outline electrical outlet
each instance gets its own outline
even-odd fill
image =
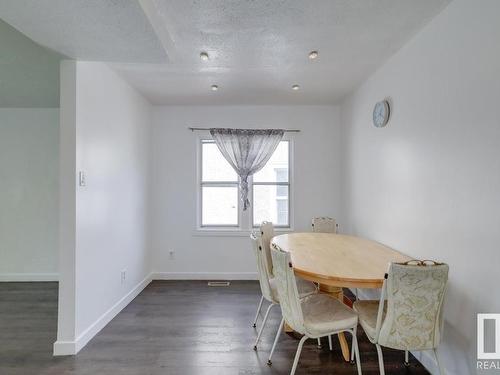
[[[126,280],[126,269],[123,269],[121,272],[121,284],[124,284]]]
[[[169,257],[170,259],[174,259],[175,252],[173,251],[175,250],[170,250],[169,253]]]

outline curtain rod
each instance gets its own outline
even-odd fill
[[[207,131],[211,129],[209,128],[191,127],[188,127],[188,129],[194,132],[195,131]],[[285,132],[300,132],[300,130],[298,129],[284,129]]]

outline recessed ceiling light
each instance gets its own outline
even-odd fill
[[[217,91],[218,89],[218,85],[215,85],[215,84],[211,86],[211,90],[213,91]]]
[[[207,61],[209,60],[209,56],[207,52],[201,52],[200,55],[200,59],[203,61]]]
[[[296,84],[292,86],[292,90],[296,91],[300,89],[300,86],[297,84]]]
[[[309,59],[313,60],[317,58],[319,55],[318,51],[314,50],[315,51],[311,51],[308,56],[309,58]]]

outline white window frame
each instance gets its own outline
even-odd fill
[[[196,139],[196,226],[193,235],[198,236],[217,236],[221,235],[232,236],[245,236],[252,232],[255,228],[253,225],[253,207],[249,207],[247,211],[243,211],[240,196],[239,186],[238,188],[238,225],[202,225],[202,186],[220,186],[229,185],[234,186],[234,183],[229,183],[222,181],[217,181],[202,183],[202,142],[208,140],[213,140],[209,134],[200,134]],[[294,147],[293,140],[285,135],[281,141],[287,141],[289,145],[288,174],[288,183],[257,183],[257,185],[288,185],[289,189],[288,204],[288,226],[275,226],[277,232],[283,231],[284,232],[293,231],[294,223],[294,197],[293,193],[294,173],[294,162],[293,158],[294,152]],[[249,194],[248,198],[253,206],[253,176],[248,179],[249,187]]]
[[[238,179],[236,182],[228,181],[203,181],[203,175],[202,171],[203,161],[202,162],[203,154],[203,143],[207,141],[212,142],[214,141],[209,137],[200,138],[198,148],[199,148],[198,155],[198,170],[199,170],[197,182],[198,196],[199,205],[198,210],[198,228],[203,229],[228,229],[232,230],[241,228],[242,219],[240,209],[240,199],[239,184]],[[226,187],[237,187],[237,223],[233,225],[229,224],[221,224],[203,225],[202,220],[203,191],[203,190],[203,186]]]
[[[288,182],[258,182],[254,183],[252,175],[250,179],[249,186],[251,190],[251,194],[249,194],[249,198],[251,203],[250,211],[250,222],[253,228],[257,228],[259,225],[254,225],[253,204],[254,206],[253,193],[253,189],[255,185],[264,186],[288,186],[288,225],[280,225],[274,224],[275,228],[291,229],[291,183],[292,168],[291,166],[292,144],[291,140],[283,138],[281,141],[288,142]]]

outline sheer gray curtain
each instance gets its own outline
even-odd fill
[[[240,178],[240,185],[241,199],[243,203],[243,210],[246,210],[250,205],[248,198],[248,177],[262,169],[270,158],[284,135],[284,129],[241,129],[213,128],[209,131],[222,154],[236,172]]]

